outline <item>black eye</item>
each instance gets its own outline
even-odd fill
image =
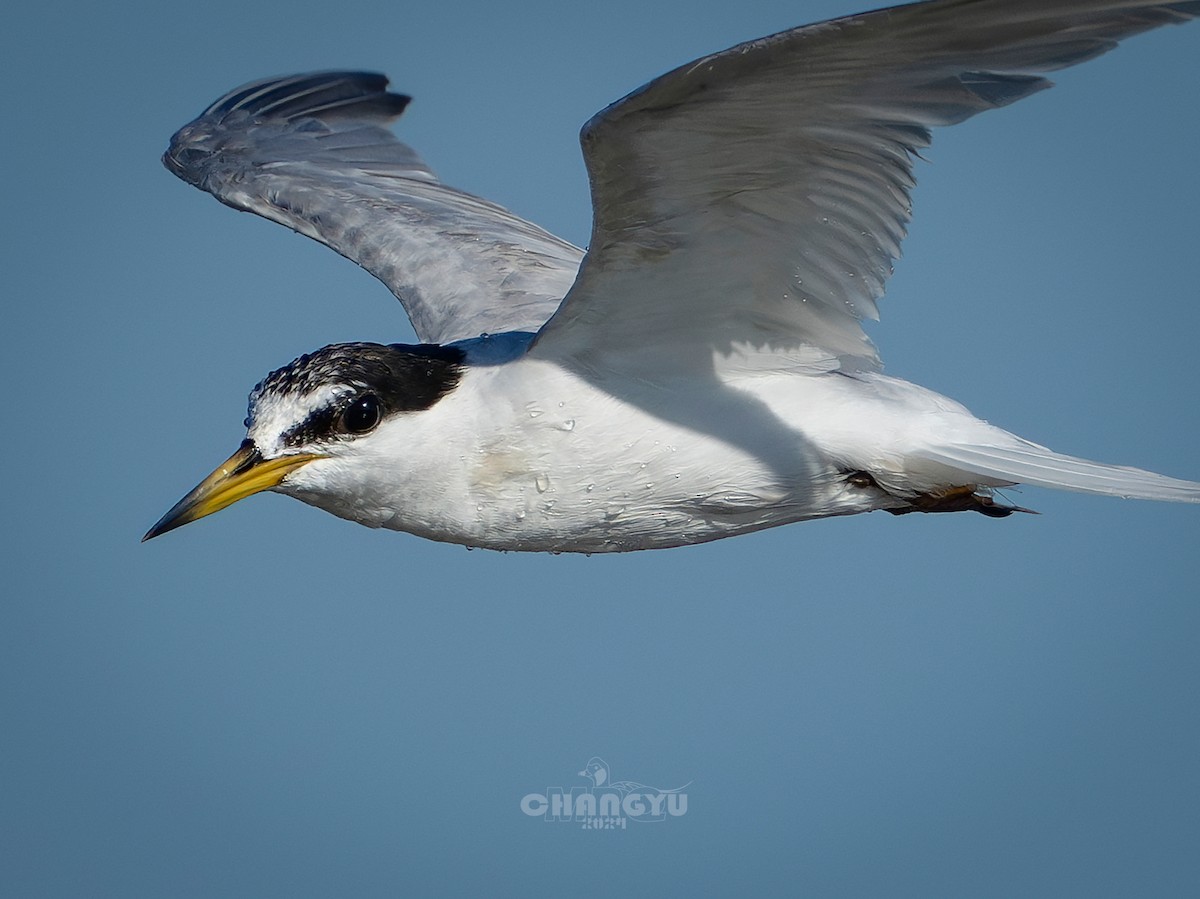
[[[372,394],[364,394],[353,401],[342,413],[341,422],[345,431],[351,434],[362,434],[370,431],[376,427],[380,421],[382,412],[379,398]]]

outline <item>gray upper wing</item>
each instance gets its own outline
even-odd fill
[[[230,206],[259,214],[322,242],[374,274],[401,300],[421,341],[437,343],[512,330],[536,331],[552,314],[574,280],[583,251],[494,204],[442,184],[411,148],[397,140],[386,126],[403,111],[410,98],[387,92],[383,75],[358,72],[321,72],[252,82],[226,94],[175,134],[162,160],[170,171]]]
[[[1041,75],[1095,57],[1130,35],[1200,15],[1200,2],[1164,3],[1147,0],[933,0],[798,28],[714,54],[669,72],[598,114],[585,127],[581,137],[591,182],[594,216],[590,248],[574,286],[531,350],[544,357],[579,358],[615,353],[648,360],[676,348],[669,358],[702,360],[739,344],[781,350],[809,348],[850,367],[876,367],[879,358],[859,322],[874,317],[909,219],[913,158],[930,140],[932,127],[952,124],[1051,86]]]

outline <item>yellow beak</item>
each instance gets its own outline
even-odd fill
[[[304,453],[284,456],[270,460],[264,460],[252,442],[247,439],[236,452],[168,511],[142,538],[143,542],[214,513],[248,496],[275,487],[290,473],[313,459],[322,458],[319,454]]]

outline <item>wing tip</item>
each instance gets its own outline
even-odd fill
[[[200,186],[209,158],[231,140],[236,146],[249,126],[262,124],[292,128],[304,120],[311,120],[334,129],[363,125],[386,126],[403,113],[412,99],[409,95],[388,91],[389,78],[381,73],[345,70],[330,70],[264,78],[246,83],[226,93],[173,135],[161,161],[170,172],[185,181]]]
[[[231,90],[213,102],[197,118],[221,118],[240,111],[256,119],[288,120],[303,117],[322,119],[337,118],[352,118],[389,121],[400,115],[411,100],[410,96],[388,91],[389,78],[381,73],[355,70],[325,70],[257,79]]]

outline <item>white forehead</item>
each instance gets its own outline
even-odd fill
[[[292,392],[264,392],[252,396],[247,436],[252,440],[264,456],[271,459],[281,448],[280,438],[283,434],[305,420],[314,410],[329,405],[339,398],[354,391],[353,386],[342,384],[326,384],[306,393]]]

